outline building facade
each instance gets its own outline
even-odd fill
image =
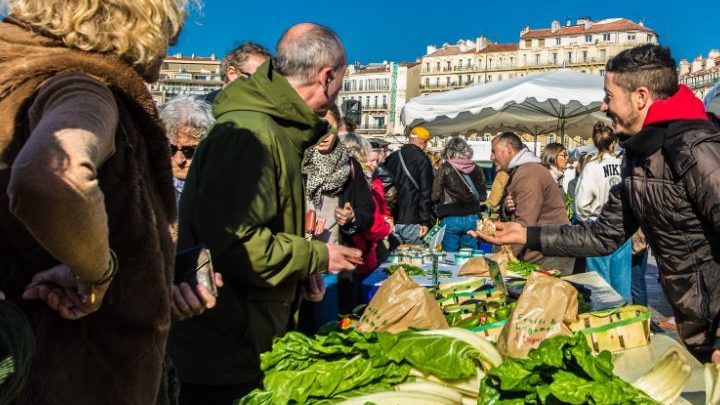
[[[607,61],[621,51],[645,43],[657,43],[658,35],[642,23],[636,23],[627,19],[617,18],[594,21],[588,18],[577,19],[574,25],[569,19],[563,27],[558,20],[552,22],[550,28],[532,29],[528,26],[521,31],[518,42],[505,44],[494,43],[482,35],[474,40],[459,40],[456,45],[445,44],[441,47],[428,46],[426,54],[421,59],[421,73],[420,92],[424,94],[461,88],[489,82],[510,79],[535,73],[562,68],[567,68],[590,74],[604,75]]]
[[[200,57],[195,55],[187,56],[177,54],[164,59],[161,68],[159,81],[148,85],[154,100],[158,104],[162,104],[171,98],[179,94],[204,95],[214,90],[222,88],[223,84],[220,74],[220,61],[214,54],[208,57]]]
[[[711,88],[720,81],[720,50],[714,49],[708,53],[707,59],[699,55],[691,62],[685,59],[680,60],[678,71],[679,82],[688,85],[693,91],[698,98],[703,99]]]
[[[408,63],[383,62],[364,65],[357,64],[348,66],[343,81],[343,85],[336,102],[341,107],[346,100],[356,100],[360,102],[362,112],[360,122],[355,132],[362,135],[373,136],[381,136],[404,133],[404,127],[400,119],[400,114],[406,102],[419,94],[420,65],[416,62]]]

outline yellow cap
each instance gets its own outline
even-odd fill
[[[431,137],[431,136],[428,130],[425,128],[421,126],[417,126],[412,129],[410,134],[420,139],[428,141]]]

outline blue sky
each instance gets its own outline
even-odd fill
[[[483,34],[495,42],[518,42],[520,29],[529,24],[533,28],[548,28],[553,19],[564,20],[588,16],[595,20],[613,17],[623,17],[642,22],[658,33],[662,44],[670,46],[676,60],[683,58],[691,59],[701,53],[704,57],[711,48],[720,48],[720,0],[699,0],[684,2],[644,1],[598,1],[580,0],[526,1],[484,1],[420,0],[416,1],[370,0],[318,2],[276,0],[270,1],[204,0],[205,4],[201,12],[194,11],[188,20],[178,45],[171,49],[171,53],[206,55],[213,53],[221,57],[239,41],[255,41],[273,50],[277,39],[288,26],[303,21],[317,22],[327,25],[337,32],[346,47],[349,62],[413,61],[424,54],[428,44],[441,45],[445,42],[454,43],[461,38],[475,38]]]

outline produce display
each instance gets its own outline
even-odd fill
[[[261,367],[265,374],[263,382],[264,390],[255,390],[238,402],[242,405],[273,404],[329,404],[349,400],[344,403],[411,403],[458,404],[469,401],[476,404],[481,380],[487,370],[500,365],[502,359],[493,345],[474,333],[463,329],[453,328],[444,330],[410,331],[395,334],[379,332],[361,333],[356,331],[338,332],[310,337],[298,332],[290,332],[275,341],[271,351],[261,354]]]
[[[556,336],[542,342],[538,348],[530,351],[527,359],[505,358],[501,365],[488,371],[481,384],[478,403],[491,405],[534,404],[654,404],[657,403],[643,392],[613,374],[612,355],[606,351],[600,353],[597,357],[593,356],[584,336]]]
[[[400,269],[404,269],[407,275],[412,276],[421,275],[425,275],[426,271],[419,267],[411,265],[405,264],[398,264],[394,265],[391,265],[385,268],[384,270],[386,274],[391,275]]]
[[[525,262],[518,260],[508,262],[507,266],[508,270],[522,277],[527,277],[534,271],[540,270],[542,268],[539,265]]]
[[[487,325],[507,320],[515,305],[515,301],[506,305],[502,305],[495,302],[488,303],[475,303],[463,305],[456,310],[446,308],[446,319],[451,327],[457,327],[469,329],[484,325]]]

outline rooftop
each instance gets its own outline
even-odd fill
[[[595,22],[590,22],[587,24],[579,24],[568,26],[561,26],[553,32],[553,28],[549,28],[530,30],[526,31],[521,34],[521,39],[544,38],[562,36],[579,35],[617,31],[638,31],[652,33],[656,33],[643,25],[624,18],[615,18],[613,19],[608,19]]]

